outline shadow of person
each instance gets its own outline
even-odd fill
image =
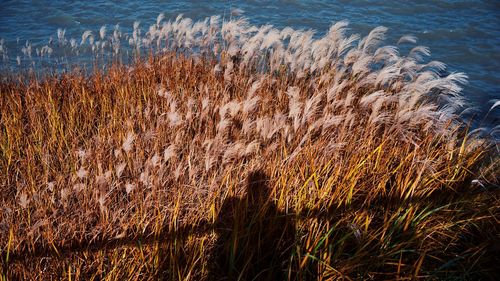
[[[215,226],[218,236],[210,257],[209,265],[210,271],[208,280],[288,280],[287,270],[295,239],[295,226],[292,218],[280,211],[272,200],[268,177],[261,171],[254,171],[248,177],[245,196],[241,198],[231,197],[225,200],[219,212]]]

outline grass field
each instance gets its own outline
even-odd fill
[[[445,66],[439,62],[422,63],[428,49],[415,46],[407,56],[400,56],[395,46],[380,46],[385,28],[375,28],[367,37],[345,36],[346,23],[336,23],[324,37],[315,40],[310,32],[249,26],[243,19],[227,22],[220,27],[207,21],[195,24],[178,19],[178,25],[150,39],[168,50],[148,55],[127,66],[117,62],[105,70],[77,70],[56,74],[6,75],[0,84],[0,243],[1,279],[133,280],[153,279],[178,280],[285,280],[492,279],[498,278],[500,201],[498,175],[500,166],[497,143],[470,131],[456,112],[463,103],[459,88],[467,77],[459,73],[440,75]],[[412,37],[404,37],[398,43],[413,42]]]

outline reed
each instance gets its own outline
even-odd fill
[[[324,37],[315,40],[314,32],[251,26],[244,18],[221,23],[217,16],[196,23],[181,16],[166,24],[161,14],[144,38],[138,21],[129,40],[135,50],[150,50],[128,66],[116,61],[104,71],[96,67],[90,74],[77,69],[66,73],[4,79],[0,84],[1,129],[0,133],[1,207],[0,236],[2,279],[29,279],[114,280],[133,279],[204,280],[231,279],[283,280],[496,278],[499,205],[498,181],[499,157],[495,141],[470,132],[457,113],[463,103],[459,87],[467,78],[461,73],[439,76],[443,63],[422,61],[430,53],[426,47],[414,47],[407,56],[401,56],[395,46],[381,46],[386,28],[376,28],[361,40],[357,35],[346,36],[347,22],[335,23]],[[104,26],[99,33],[100,41],[113,43],[100,46],[118,54],[120,32],[117,26],[110,36]],[[84,32],[80,45],[95,44],[91,30]],[[414,43],[416,39],[406,35],[397,44]],[[65,42],[63,29],[59,39]]]

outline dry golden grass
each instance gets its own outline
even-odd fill
[[[271,280],[401,279],[494,278],[498,259],[498,229],[499,209],[498,177],[499,159],[493,142],[467,134],[467,129],[457,116],[441,106],[435,90],[447,91],[455,98],[457,75],[446,78],[397,75],[381,82],[372,75],[382,73],[355,64],[367,55],[348,54],[343,68],[326,65],[304,72],[285,65],[273,68],[272,56],[249,64],[224,49],[219,56],[167,52],[127,66],[116,64],[105,72],[96,71],[91,74],[75,71],[65,74],[0,83],[1,208],[0,216],[1,280],[30,279],[107,280],[144,279],[186,280],[214,279]]]

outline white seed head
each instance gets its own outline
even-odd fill
[[[19,204],[24,210],[27,207],[30,201],[27,196],[26,193],[23,192],[19,197]]]
[[[124,141],[122,147],[125,152],[129,152],[132,148],[133,143],[135,139],[135,134],[132,132],[128,132],[127,136]]]
[[[82,167],[80,167],[80,168],[76,173],[77,177],[80,179],[86,178],[88,175],[88,171],[86,170]]]

